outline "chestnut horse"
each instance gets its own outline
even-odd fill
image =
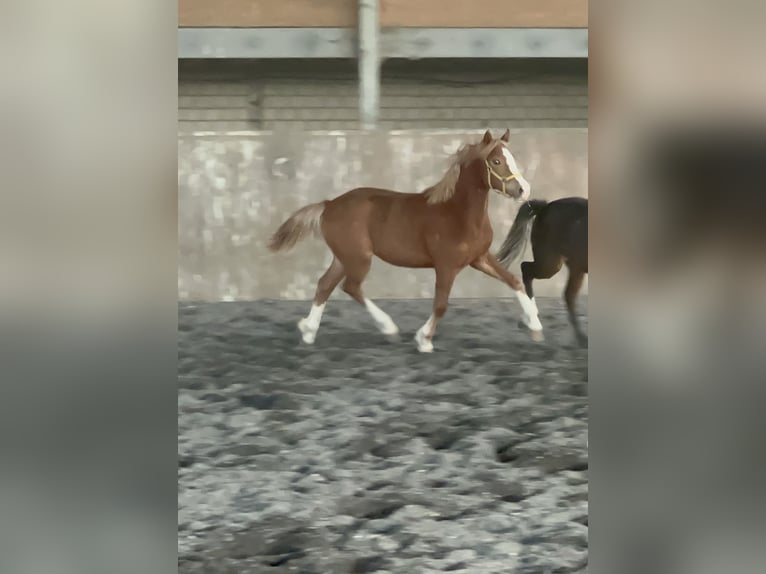
[[[587,346],[587,336],[582,332],[576,312],[576,299],[588,270],[588,199],[579,197],[569,197],[548,202],[543,200],[530,200],[519,209],[511,228],[496,256],[499,262],[506,268],[523,253],[527,240],[531,237],[533,260],[521,262],[522,279],[527,293],[534,302],[533,280],[553,277],[565,263],[568,268],[569,274],[564,293],[570,323],[580,346]]]
[[[463,145],[453,157],[448,170],[439,182],[420,193],[404,193],[369,187],[357,188],[335,198],[306,206],[296,212],[279,227],[271,239],[269,247],[274,252],[291,248],[309,233],[322,237],[334,255],[331,265],[319,280],[310,314],[298,323],[304,343],[314,343],[327,298],[341,281],[343,290],[368,310],[381,332],[387,335],[397,335],[398,329],[391,317],[364,295],[361,286],[370,269],[372,257],[376,256],[392,265],[411,268],[434,268],[436,277],[432,315],[414,336],[420,352],[431,352],[437,324],[446,311],[451,288],[459,272],[469,265],[487,275],[504,282],[514,290],[522,308],[522,323],[530,330],[533,339],[542,340],[542,328],[534,302],[527,297],[522,283],[502,266],[489,251],[493,236],[488,213],[489,190],[524,201],[529,197],[530,185],[521,174],[506,144],[511,136],[508,130],[496,140],[488,129],[479,143]]]

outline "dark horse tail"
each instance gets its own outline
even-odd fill
[[[528,241],[531,225],[534,219],[548,203],[546,200],[530,200],[521,206],[507,235],[496,256],[501,265],[507,268],[521,255]]]
[[[274,252],[291,249],[301,240],[310,234],[318,237],[322,237],[321,226],[321,218],[325,208],[326,200],[322,202],[311,204],[300,209],[294,213],[278,228],[269,241],[268,248]]]

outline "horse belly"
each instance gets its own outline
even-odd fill
[[[420,268],[432,266],[432,261],[423,236],[424,220],[419,216],[417,207],[413,200],[414,196],[402,195],[383,198],[377,200],[378,214],[370,218],[370,232],[375,256],[390,264],[403,267]]]
[[[400,236],[398,237],[380,237],[373,241],[374,249],[374,254],[382,260],[390,264],[403,267],[418,268],[428,267],[432,266],[430,257],[426,250],[420,246],[418,241],[414,238]]]
[[[588,265],[588,234],[587,219],[583,218],[575,222],[568,231],[569,231],[562,240],[561,250],[568,261],[577,266],[582,268],[587,269]]]

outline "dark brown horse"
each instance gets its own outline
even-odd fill
[[[274,251],[291,248],[302,238],[311,233],[323,238],[334,255],[331,266],[319,280],[312,308],[308,316],[298,323],[305,343],[313,343],[319,327],[325,303],[336,286],[343,280],[343,290],[368,310],[381,332],[390,336],[399,332],[391,317],[364,295],[361,286],[370,269],[373,255],[395,266],[414,268],[434,268],[436,276],[435,293],[432,315],[417,332],[415,338],[420,352],[431,352],[437,323],[446,311],[451,288],[459,272],[469,265],[478,270],[505,283],[515,291],[523,310],[523,322],[536,340],[542,339],[542,329],[535,306],[526,295],[522,283],[499,264],[489,250],[493,236],[488,214],[489,190],[493,190],[505,196],[526,200],[530,191],[529,183],[524,179],[506,145],[511,133],[507,130],[501,138],[495,140],[488,130],[480,142],[462,146],[452,159],[449,169],[438,183],[420,193],[415,194],[368,187],[354,189],[336,198],[303,207],[280,226],[272,237],[269,247]]]
[[[580,197],[570,197],[549,202],[542,200],[532,200],[522,205],[506,238],[497,254],[497,259],[506,268],[521,256],[530,236],[534,261],[525,261],[521,263],[522,278],[527,293],[534,302],[533,279],[546,279],[556,274],[565,262],[570,272],[564,294],[570,321],[580,345],[587,345],[587,338],[580,326],[576,313],[576,298],[582,285],[584,277],[588,272],[588,200]]]

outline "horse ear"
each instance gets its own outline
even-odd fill
[[[506,130],[500,139],[505,142],[508,143],[510,138],[510,131],[511,130],[507,129]]]
[[[482,142],[484,144],[489,144],[493,139],[492,135],[489,129],[485,132]]]

